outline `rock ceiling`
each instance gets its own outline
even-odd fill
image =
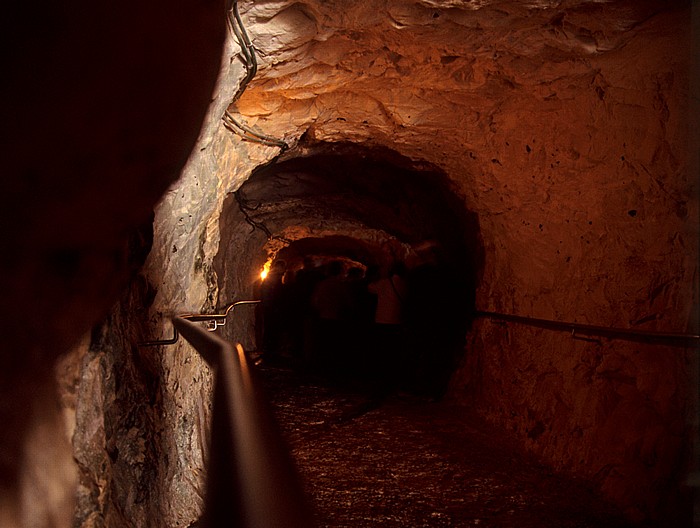
[[[658,2],[422,2],[388,1],[369,4],[356,2],[255,2],[241,5],[261,65],[258,74],[232,110],[263,131],[289,134],[289,126],[297,127],[316,138],[405,144],[401,150],[414,157],[440,161],[441,166],[462,158],[465,151],[482,151],[496,140],[511,139],[521,157],[538,148],[536,135],[515,130],[524,119],[541,116],[536,124],[545,127],[554,119],[561,119],[574,98],[584,105],[591,105],[590,114],[606,104],[606,91],[626,79],[609,77],[601,70],[644,29],[644,21],[658,13]],[[631,57],[637,68],[645,69],[644,57]]]

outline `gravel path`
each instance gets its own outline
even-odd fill
[[[392,395],[382,398],[372,398],[360,388],[340,387],[285,369],[261,368],[261,373],[280,426],[288,442],[317,516],[319,528],[421,527],[620,528],[628,526],[613,509],[580,483],[560,477],[519,452],[506,437],[463,409],[445,403],[420,401],[414,398]]]

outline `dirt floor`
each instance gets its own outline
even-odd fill
[[[443,402],[432,402],[398,394],[374,398],[362,387],[328,382],[284,368],[261,367],[260,371],[281,428],[286,437],[316,514],[319,528],[421,527],[620,528],[628,526],[617,512],[580,483],[558,476],[518,451],[508,438],[466,411]]]

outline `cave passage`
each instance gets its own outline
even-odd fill
[[[464,314],[457,309],[458,302],[450,302],[449,288],[455,282],[446,265],[428,247],[418,251],[410,268],[399,260],[385,269],[373,264],[336,256],[305,254],[302,267],[294,270],[279,256],[271,265],[271,270],[260,286],[262,303],[256,319],[262,356],[267,364],[291,364],[337,381],[359,381],[369,384],[373,393],[382,394],[397,390],[440,399],[447,388],[448,381],[463,348],[462,335]]]
[[[227,202],[222,217],[222,248],[218,262],[220,299],[240,298],[243,290],[262,301],[251,324],[255,337],[247,347],[256,349],[267,363],[287,362],[339,381],[355,380],[369,384],[377,394],[399,390],[439,399],[446,391],[450,377],[464,353],[464,339],[474,307],[474,293],[481,256],[478,225],[443,173],[416,163],[387,150],[370,150],[351,145],[315,145],[293,156],[257,170]],[[278,244],[274,251],[262,252],[262,245]],[[249,249],[235,254],[225,249],[242,246]],[[257,277],[264,266],[266,278]]]

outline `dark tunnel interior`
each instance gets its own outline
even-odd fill
[[[298,286],[295,276],[310,276],[304,280],[318,283],[336,263],[342,263],[342,284],[347,286],[349,269],[359,268],[354,287],[367,293],[367,284],[398,268],[405,284],[400,300],[402,321],[413,333],[400,338],[413,344],[405,355],[411,358],[405,377],[434,377],[432,382],[410,382],[414,389],[440,394],[446,389],[450,373],[460,361],[464,348],[464,337],[474,306],[474,296],[482,255],[477,217],[466,209],[445,174],[432,167],[412,161],[386,149],[367,149],[350,144],[319,144],[302,148],[254,172],[241,188],[227,199],[222,216],[222,240],[215,266],[219,279],[219,304],[273,290],[271,283],[279,279],[281,293],[268,293],[267,305],[255,311],[255,321],[235,322],[248,327],[248,333],[256,336],[253,347],[263,352],[265,340],[279,330],[295,343],[284,352],[292,358],[324,362],[330,371],[377,376],[388,369],[377,351],[377,337],[367,333],[372,324],[361,330],[356,325],[373,322],[378,294],[370,293],[362,315],[356,315],[357,307],[343,310],[355,315],[343,315],[342,329],[330,332],[344,336],[338,357],[319,359],[320,347],[334,348],[330,342],[304,354],[300,341],[324,339],[317,307],[312,306],[313,285]],[[267,258],[267,267],[282,266],[281,274],[270,273],[264,281],[257,276]],[[274,254],[265,254],[262,247],[272,240],[276,245]],[[389,361],[396,369],[401,360],[399,355]],[[285,320],[285,324],[271,322],[273,318]]]

